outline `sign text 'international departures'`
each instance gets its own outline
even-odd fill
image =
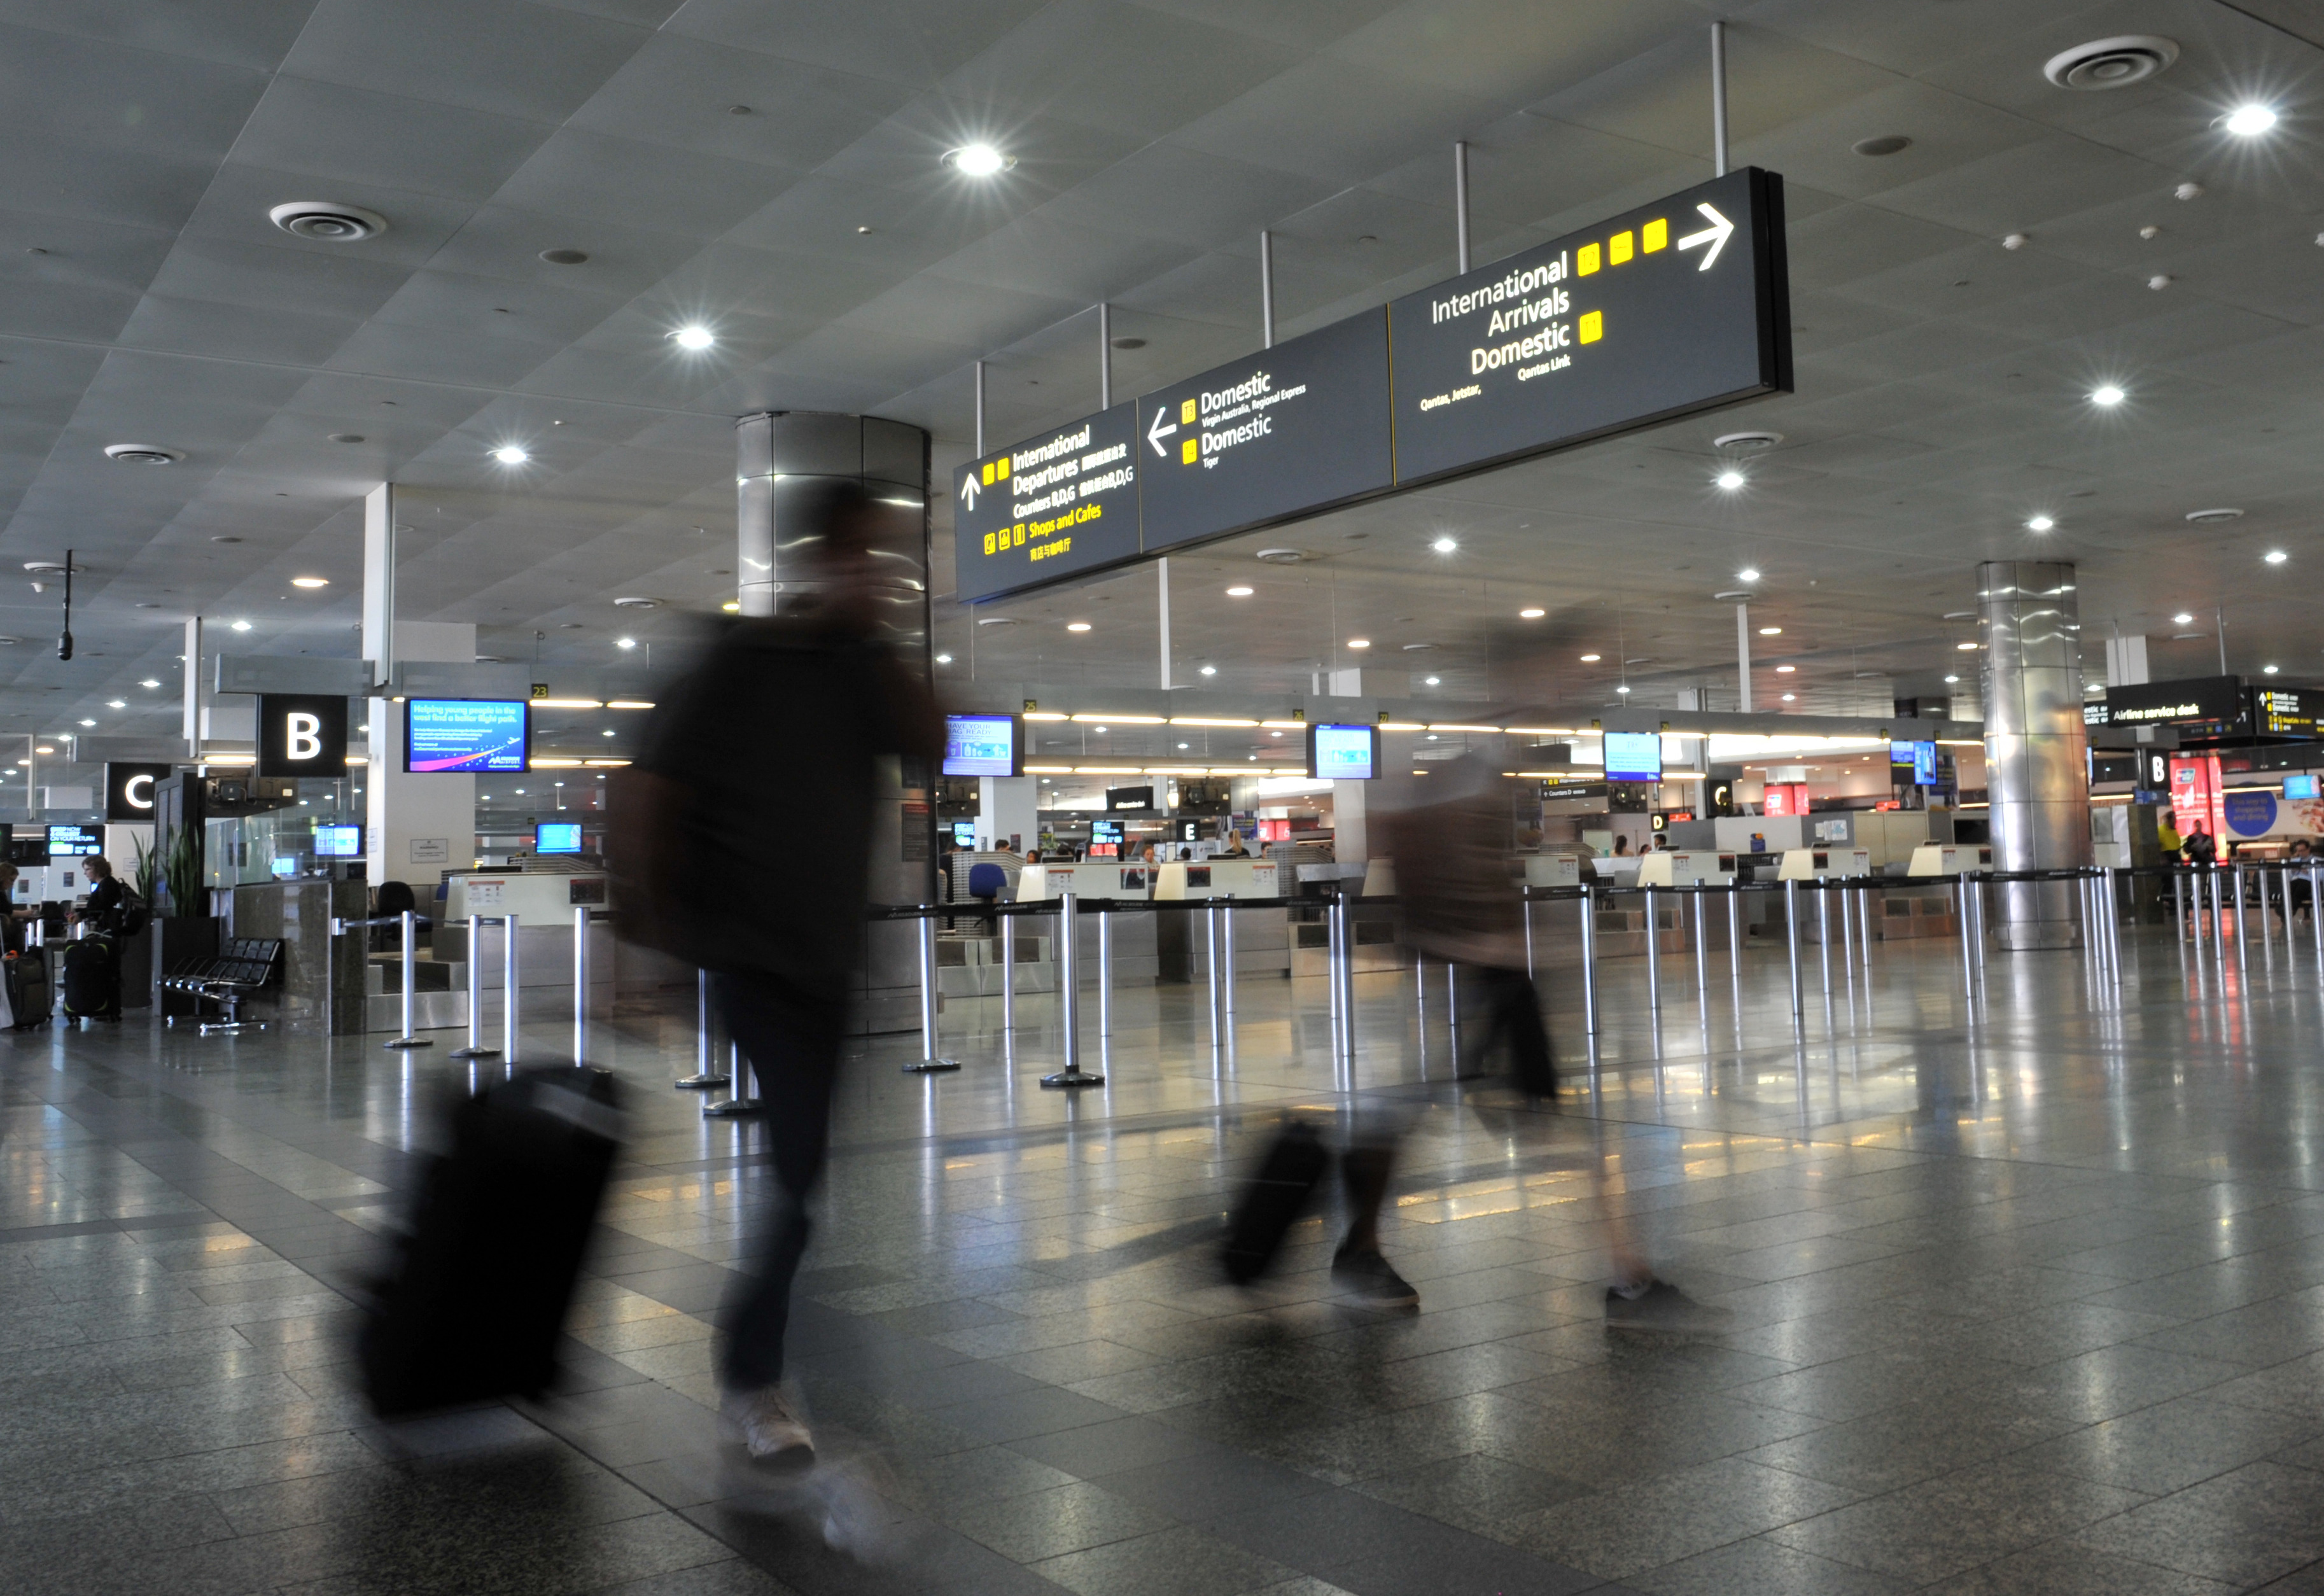
[[[1440,480],[1792,388],[1792,363],[1781,178],[1748,168],[1575,234],[972,461],[954,478],[958,597],[968,603],[1048,586],[1204,540],[1291,521],[1407,485]]]

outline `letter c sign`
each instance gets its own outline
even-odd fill
[[[173,766],[164,763],[127,763],[108,761],[106,766],[106,814],[107,821],[115,824],[150,821],[155,818],[155,784],[172,774]]]

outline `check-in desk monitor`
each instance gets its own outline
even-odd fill
[[[1579,858],[1570,854],[1524,854],[1524,881],[1527,887],[1578,887],[1581,882]]]

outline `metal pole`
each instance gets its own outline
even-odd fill
[[[587,945],[588,909],[584,906],[575,909],[573,973],[574,978],[573,1059],[576,1067],[584,1062],[588,992]]]
[[[1582,992],[1584,1005],[1585,1034],[1594,1037],[1600,1032],[1597,985],[1597,963],[1591,886],[1583,882],[1580,900],[1582,964]]]
[[[468,1007],[468,1039],[466,1047],[454,1051],[449,1056],[459,1058],[477,1058],[495,1056],[498,1051],[482,1046],[481,1016],[482,980],[480,957],[483,918],[472,912],[467,918],[466,966]]]
[[[2271,920],[2269,883],[2273,872],[2264,865],[2255,870],[2255,881],[2264,951],[2272,964],[2273,956],[2273,929]]]
[[[2244,916],[2245,867],[2239,863],[2232,866],[2232,881],[2233,907],[2236,958],[2239,965],[2247,965]]]
[[[1110,304],[1102,301],[1097,307],[1100,351],[1100,410],[1111,409],[1111,348]]]
[[[1223,1007],[1221,966],[1221,936],[1218,908],[1215,902],[1205,900],[1203,911],[1204,924],[1208,1010],[1213,1050],[1222,1045],[1221,1019]]]
[[[1739,907],[1741,895],[1739,883],[1729,883],[1726,888],[1728,923],[1729,921],[1730,979],[1738,984],[1741,973],[1741,955],[1742,936]]]
[[[1970,878],[1965,874],[1956,877],[1957,916],[1963,973],[1965,996],[1973,1001],[1975,990],[1975,973],[1971,946],[1974,935],[1970,894]]]
[[[2112,978],[2117,988],[2122,982],[2121,901],[2119,894],[2120,868],[2109,866],[2106,871],[2106,924]],[[2291,929],[2287,909],[2287,954],[2290,950]]]
[[[1872,913],[1872,889],[1868,883],[1858,891],[1858,907],[1859,915],[1860,942],[1860,953],[1863,967],[1868,977],[1872,965],[1873,919]]]
[[[1828,997],[1831,991],[1830,952],[1830,923],[1829,904],[1831,890],[1828,878],[1817,883],[1816,900],[1818,905],[1820,970],[1823,993]]]
[[[1002,957],[1001,995],[1003,1007],[1002,1026],[1004,1032],[1011,1033],[1015,1030],[1014,1012],[1016,995],[1016,916],[1003,915],[1001,924],[1001,940]]]
[[[1220,909],[1222,931],[1222,981],[1223,998],[1222,1008],[1230,1035],[1236,1009],[1235,989],[1236,974],[1235,932],[1232,895],[1228,893]]]
[[[502,1051],[504,1066],[513,1066],[518,1062],[520,992],[519,916],[511,912],[503,918],[504,940],[503,977],[503,1043]]]
[[[1457,274],[1465,275],[1471,269],[1471,222],[1470,218],[1468,144],[1466,141],[1454,141],[1454,190],[1456,218]]]
[[[1796,1029],[1803,1020],[1803,1003],[1797,906],[1797,879],[1784,881],[1784,909],[1786,924],[1789,987],[1792,1011]]]
[[[2172,886],[2178,939],[2182,943],[2188,939],[2189,923],[2187,916],[2186,877],[2183,872],[2174,868],[2172,872]]]
[[[1110,1038],[1112,1034],[1112,928],[1111,910],[1102,909],[1098,913],[1098,988],[1100,1034],[1102,1038]]]
[[[1724,177],[1729,169],[1729,151],[1724,22],[1715,21],[1711,23],[1711,74],[1714,177]]]
[[[401,1034],[383,1046],[390,1049],[410,1049],[434,1046],[432,1040],[417,1038],[414,1034],[416,999],[416,916],[413,910],[404,910],[400,917],[401,978]]]
[[[1705,944],[1705,916],[1703,907],[1704,886],[1698,881],[1692,894],[1693,953],[1697,977],[1699,1004],[1707,1005],[1707,951]]]
[[[1272,348],[1275,339],[1274,267],[1272,230],[1262,229],[1259,235],[1260,299],[1262,328],[1262,346]]]
[[[1662,1006],[1660,971],[1658,912],[1655,902],[1655,888],[1652,884],[1642,887],[1646,909],[1646,955],[1650,1012],[1659,1014]]]
[[[938,1035],[940,992],[936,952],[936,930],[935,905],[922,905],[923,913],[918,920],[921,1023],[924,1056],[920,1061],[901,1066],[903,1074],[929,1074],[958,1070],[960,1061],[941,1056]]]
[[[1536,974],[1535,929],[1531,899],[1527,889],[1522,886],[1519,890],[1526,957],[1526,968],[1528,979],[1534,979]]]
[[[973,458],[981,458],[985,453],[986,364],[982,358],[973,362]]]
[[[714,1066],[715,1047],[710,974],[706,969],[697,971],[697,1040],[696,1074],[678,1080],[674,1084],[681,1089],[706,1090],[726,1086],[731,1083],[731,1075],[716,1071]]]
[[[2324,976],[2324,895],[2319,895],[2320,871],[2324,871],[2324,863],[2310,863],[2307,872],[2310,887],[2310,910],[2311,918],[2311,936],[2319,973]]]
[[[1061,1051],[1066,1064],[1065,1070],[1039,1078],[1043,1087],[1069,1088],[1103,1084],[1103,1075],[1082,1072],[1079,1063],[1078,949],[1075,920],[1076,895],[1070,890],[1060,893],[1056,909],[1057,964],[1060,995]]]
[[[1460,1071],[1458,964],[1449,960],[1445,964],[1446,983],[1445,1000],[1448,1020],[1448,1045],[1456,1075]]]

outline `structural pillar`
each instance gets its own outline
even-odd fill
[[[2011,872],[2084,867],[2093,863],[2080,672],[2079,612],[2075,567],[2069,562],[1987,562],[1978,568],[1990,828],[1996,869]],[[2001,891],[1995,930],[1999,946],[2010,949],[2072,947],[2080,940],[2077,882],[2006,883]]]
[[[803,522],[800,512],[832,478],[858,482],[870,496],[875,609],[881,637],[925,680],[932,671],[929,595],[929,438],[922,429],[877,418],[830,412],[790,411],[756,413],[737,420],[738,599],[744,616],[770,617],[813,604],[819,587],[806,546],[821,530]],[[936,901],[934,771],[886,760],[874,801],[873,849],[868,877],[871,899],[877,904]],[[864,1028],[875,1033],[916,1029],[920,1024],[918,927],[908,921],[866,927],[865,991],[856,1010]]]
[[[980,817],[976,832],[993,848],[1020,852],[1038,844],[1038,779],[1034,777],[980,778]]]
[[[427,915],[434,890],[448,869],[472,867],[476,858],[476,779],[472,773],[411,773],[404,770],[403,709],[393,678],[397,666],[407,660],[474,664],[475,628],[473,623],[406,622],[396,618],[397,533],[393,484],[380,484],[365,498],[363,650],[380,691],[364,701],[369,730],[368,760],[360,781],[365,798],[365,878],[374,885],[392,879],[410,884]]]

